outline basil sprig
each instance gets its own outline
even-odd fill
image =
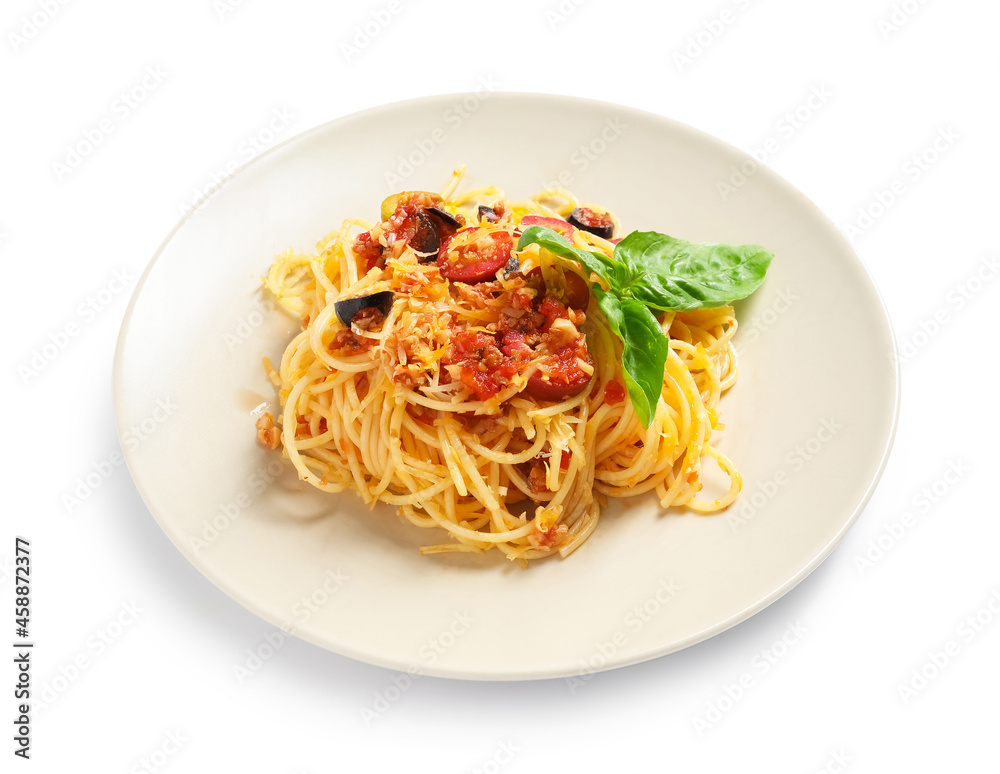
[[[595,283],[592,289],[612,329],[623,343],[623,369],[627,388],[636,414],[645,427],[649,426],[662,390],[665,364],[669,351],[669,340],[651,310],[678,311],[724,306],[752,294],[762,282],[773,255],[757,245],[696,244],[655,232],[633,232],[615,246],[613,257],[577,248],[558,232],[542,226],[530,226],[523,232],[518,244],[518,251],[531,244],[537,244],[555,254],[578,262],[608,285],[608,290]]]

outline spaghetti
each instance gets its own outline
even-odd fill
[[[661,314],[660,323],[670,342],[659,403],[647,427],[637,417],[623,379],[621,345],[590,291],[592,278],[581,265],[533,244],[518,252],[515,240],[529,223],[553,228],[580,248],[612,255],[617,220],[607,212],[580,204],[567,190],[547,191],[524,201],[509,201],[493,186],[455,194],[463,169],[459,168],[441,195],[411,191],[386,200],[379,224],[351,217],[319,243],[315,254],[288,252],[276,258],[264,283],[284,308],[302,319],[302,330],[286,348],[277,369],[265,358],[265,368],[279,392],[282,411],[258,420],[258,438],[269,448],[281,447],[304,481],[328,493],[353,489],[372,507],[379,501],[393,505],[414,525],[444,529],[452,540],[420,549],[424,553],[494,549],[520,561],[573,552],[592,534],[608,498],[633,497],[654,490],[662,506],[684,506],[705,513],[722,510],[736,498],[742,482],[732,463],[711,445],[713,431],[722,428],[715,411],[721,394],[735,383],[737,371],[732,341],[737,325],[731,306]],[[705,459],[713,460],[729,478],[729,490],[717,499],[699,499]]]

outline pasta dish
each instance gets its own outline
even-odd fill
[[[733,340],[737,325],[731,304],[761,283],[771,255],[756,246],[697,245],[653,232],[636,232],[622,239],[617,216],[601,207],[580,202],[566,190],[549,190],[524,200],[509,199],[492,185],[458,193],[465,169],[459,166],[442,192],[406,191],[385,199],[377,222],[350,216],[308,255],[290,250],[276,258],[264,283],[283,308],[301,319],[302,329],[287,346],[278,365],[263,361],[280,399],[281,411],[257,420],[258,439],[267,447],[281,450],[304,481],[326,492],[355,491],[367,504],[392,504],[414,525],[439,529],[440,538],[421,553],[496,549],[521,562],[576,550],[593,532],[608,500],[654,492],[660,503],[710,514],[725,508],[738,496],[742,479],[732,463],[712,445],[713,433],[723,428],[716,410],[721,395],[738,379]],[[716,464],[730,484],[715,497],[702,497],[703,465]]]

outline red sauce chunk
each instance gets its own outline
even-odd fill
[[[542,330],[549,330],[556,319],[563,318],[567,318],[567,307],[562,303],[551,296],[547,295],[544,298],[538,308],[539,313],[543,315],[547,319]]]
[[[612,380],[605,386],[604,402],[611,405],[616,405],[624,401],[626,394],[625,388],[616,380]]]
[[[496,395],[512,382],[517,374],[525,372],[530,364],[536,364],[524,389],[526,394],[538,400],[560,401],[579,393],[589,385],[593,377],[593,360],[588,350],[586,337],[577,326],[582,325],[587,318],[582,311],[571,309],[551,294],[536,299],[530,310],[518,315],[502,315],[498,321],[496,334],[480,331],[459,331],[454,333],[444,362],[459,369],[450,369],[451,377],[459,379],[478,400],[488,400]],[[485,288],[489,286],[481,284],[476,287]]]
[[[358,235],[352,246],[353,251],[361,260],[365,262],[365,272],[369,271],[373,268],[379,265],[382,254],[382,248],[380,244],[372,239],[370,232],[365,231]]]
[[[336,333],[329,346],[330,351],[335,354],[349,355],[367,351],[372,347],[374,340],[368,337],[360,337],[356,336],[351,328],[343,328]]]
[[[448,360],[453,364],[460,365],[460,379],[478,400],[487,400],[493,397],[505,387],[530,355],[530,350],[511,353],[513,357],[506,355],[499,347],[495,337],[482,332],[465,331],[457,334],[452,340]]]

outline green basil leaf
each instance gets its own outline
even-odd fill
[[[623,342],[622,365],[626,383],[634,411],[644,427],[648,427],[653,416],[663,387],[665,366],[669,351],[669,341],[658,322],[648,307],[640,301],[620,297],[597,286],[594,290],[600,307],[607,318],[612,329]]]
[[[615,280],[620,278],[624,281],[626,267],[600,253],[586,251],[573,246],[564,236],[553,230],[543,226],[534,225],[525,229],[518,242],[518,250],[522,250],[530,244],[537,244],[553,253],[580,263],[589,271],[594,273],[601,277],[611,284],[616,284]]]
[[[692,243],[655,232],[634,232],[619,242],[614,251],[615,258],[628,267],[629,282],[620,289],[628,295],[658,309],[679,311],[723,306],[750,295],[762,282],[773,255],[758,245],[732,245],[708,243]]]

